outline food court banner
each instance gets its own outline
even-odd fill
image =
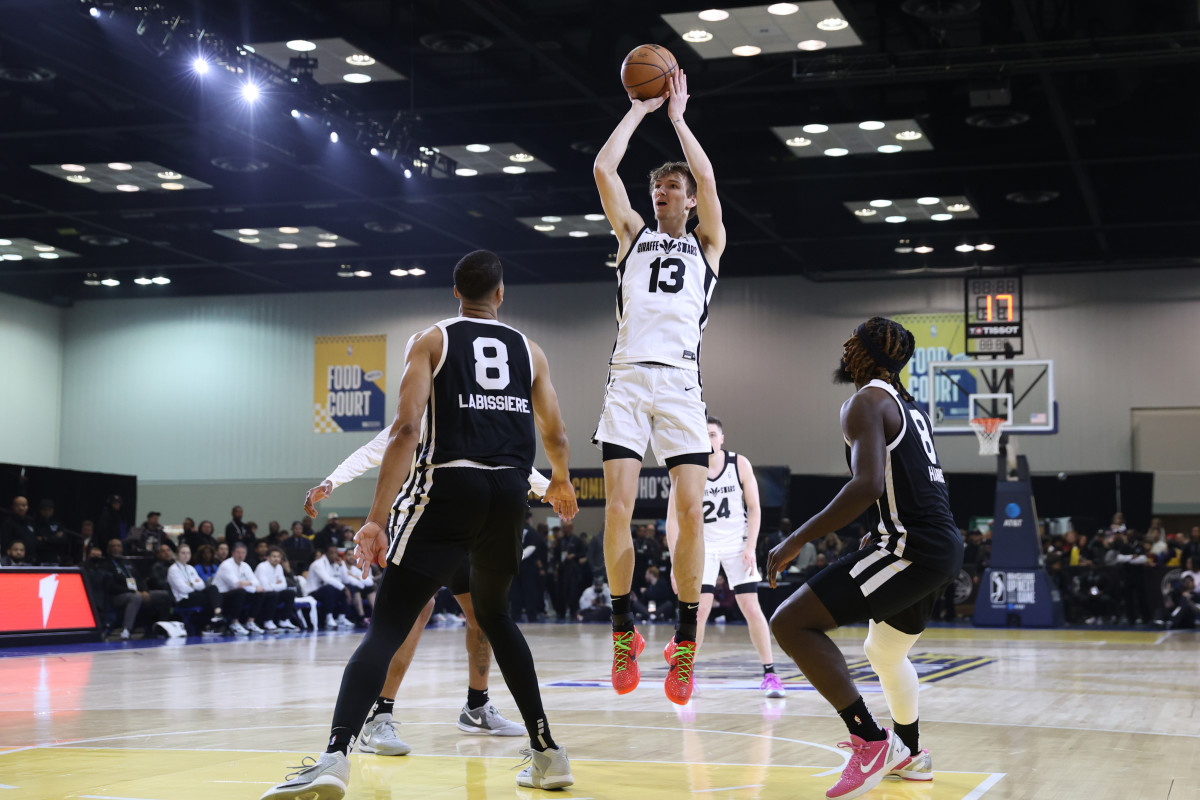
[[[386,334],[368,335],[316,337],[314,364],[314,433],[329,433],[377,431],[383,428],[385,421]]]
[[[928,410],[930,390],[938,391],[944,396],[938,398],[940,402],[954,402],[962,406],[962,414],[966,413],[967,396],[954,391],[949,381],[943,377],[939,383],[930,382],[928,364],[935,361],[968,360],[965,351],[964,315],[960,313],[931,313],[927,314],[897,314],[891,318],[914,334],[915,348],[913,357],[901,373],[901,381],[918,404]]]

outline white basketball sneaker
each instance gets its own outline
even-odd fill
[[[563,788],[573,785],[573,778],[565,747],[561,745],[541,752],[531,748],[519,751],[529,759],[529,765],[519,773],[516,780],[519,786],[546,790]]]
[[[271,620],[268,620],[263,623],[262,627],[265,631],[272,632],[276,631],[279,629],[275,622]]]
[[[409,754],[412,748],[400,739],[393,723],[393,716],[389,714],[379,714],[364,725],[361,737],[358,742],[358,748],[361,752],[386,756],[400,756]]]
[[[909,781],[932,781],[933,777],[931,756],[928,749],[923,749],[918,753],[910,756],[891,770],[890,775],[895,775]]]
[[[456,726],[462,731],[469,733],[496,736],[524,736],[527,732],[525,726],[504,718],[490,701],[481,708],[477,709],[471,709],[464,705]]]
[[[306,757],[297,771],[286,776],[285,782],[277,785],[263,794],[260,800],[342,800],[346,793],[346,789],[350,779],[350,763],[347,756],[340,753],[323,753],[315,761],[310,757]]]

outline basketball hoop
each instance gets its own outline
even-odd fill
[[[970,424],[979,439],[979,454],[985,456],[999,454],[1000,439],[1003,434],[1003,426],[1009,421],[1003,417],[983,417],[971,419]]]

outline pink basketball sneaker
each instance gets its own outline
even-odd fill
[[[885,728],[886,740],[870,742],[851,734],[849,742],[841,742],[837,746],[851,750],[851,756],[838,782],[825,793],[828,798],[846,800],[860,796],[879,784],[885,776],[909,757],[909,750],[899,738],[889,729]]]

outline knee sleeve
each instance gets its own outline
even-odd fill
[[[886,624],[872,621],[864,645],[864,651],[879,679],[894,722],[900,724],[911,724],[918,719],[918,705],[919,683],[916,671],[907,655],[918,639],[919,635],[906,634]]]

